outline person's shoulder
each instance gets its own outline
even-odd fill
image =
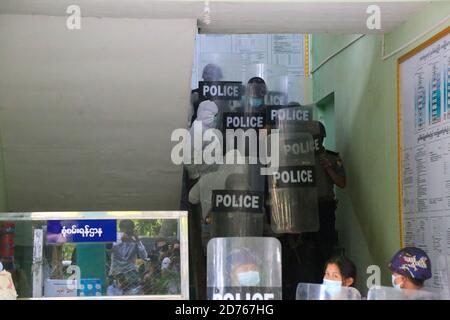
[[[334,151],[326,149],[326,153],[333,156],[339,157],[339,152]]]
[[[337,165],[342,166],[343,164],[342,158],[340,157],[339,153],[334,151],[328,150],[326,150],[326,153],[329,158],[333,161],[335,161]]]

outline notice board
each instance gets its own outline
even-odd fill
[[[448,27],[398,59],[397,67],[398,159],[400,230],[402,247],[413,246],[421,248],[427,252],[431,259],[434,277],[425,284],[430,287],[439,288],[448,290],[448,269],[450,253],[450,27]]]

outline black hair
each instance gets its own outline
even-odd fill
[[[260,97],[264,97],[267,93],[267,87],[265,82],[262,78],[258,77],[253,77],[248,81],[247,85],[247,89],[251,88],[253,88],[249,91],[254,92],[250,95]],[[248,95],[251,92],[247,92]]]
[[[133,231],[135,227],[135,225],[133,221],[128,219],[126,220],[122,220],[119,224],[119,228],[122,230]]]
[[[353,278],[353,283],[350,285],[353,287],[355,283],[357,274],[357,270],[355,265],[350,259],[343,255],[338,255],[340,256],[335,256],[331,258],[325,263],[324,272],[329,264],[333,264],[337,265],[343,278]]]
[[[126,278],[124,274],[123,273],[119,273],[117,274],[116,274],[112,277],[116,280],[121,283],[125,282]]]
[[[424,285],[425,280],[412,278],[412,277],[408,275],[405,275],[401,274],[404,276],[409,279],[409,281],[415,285],[415,286],[419,287],[423,287]]]
[[[407,277],[409,278],[409,282],[410,280],[415,286],[419,287],[423,287],[423,285],[425,282],[425,280],[419,279],[415,279],[411,277]]]
[[[248,82],[248,84],[264,84],[264,85],[266,84],[264,80],[262,78],[258,77],[255,77],[251,78]]]
[[[320,121],[318,121],[320,132],[320,136],[322,137],[326,137],[326,130],[324,124]]]

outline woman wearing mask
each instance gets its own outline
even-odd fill
[[[351,260],[344,256],[335,256],[328,260],[325,266],[325,270],[324,274],[323,283],[327,292],[330,294],[339,293],[342,287],[354,287],[357,272],[356,268],[354,264]]]
[[[389,267],[392,273],[392,284],[394,288],[400,289],[419,290],[423,288],[425,280],[430,279],[432,275],[431,272],[431,262],[429,257],[422,249],[414,247],[406,247],[397,252],[392,259],[389,265]]]

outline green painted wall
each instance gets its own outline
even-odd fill
[[[358,270],[357,287],[364,293],[366,292],[367,266],[374,264],[381,266],[382,285],[390,285],[391,278],[387,266],[390,258],[400,246],[397,181],[396,102],[396,64],[397,58],[447,26],[450,23],[446,23],[395,56],[383,61],[381,57],[381,35],[367,35],[339,54],[316,71],[313,75],[313,97],[316,102],[333,92],[335,100],[335,115],[336,149],[342,155],[346,169],[348,182],[347,189],[338,190],[339,206],[337,213],[337,226],[340,236],[340,245],[344,247],[348,256],[357,264]],[[430,3],[428,7],[385,36],[386,52],[389,53],[408,42],[450,13],[448,2]],[[313,65],[317,65],[326,58],[349,42],[355,35],[323,35],[313,35],[312,46]]]
[[[324,140],[324,144],[325,148],[334,151],[336,148],[336,144],[335,137],[336,139],[335,128],[335,115],[334,98],[334,94],[331,94],[317,102],[317,119],[323,123],[326,127],[326,132],[327,134]]]

